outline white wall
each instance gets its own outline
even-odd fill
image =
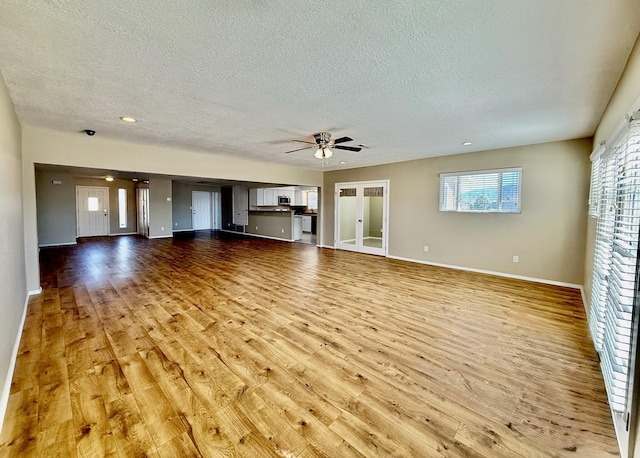
[[[21,325],[27,293],[25,273],[24,249],[21,162],[21,127],[17,118],[2,75],[0,75],[0,197],[0,289],[0,358],[0,426],[4,416],[10,385],[9,372],[11,368],[12,351],[16,342]]]
[[[36,218],[36,200],[34,164],[38,163],[150,173],[154,174],[226,179],[232,180],[299,185],[320,186],[322,182],[322,172],[275,164],[235,158],[231,156],[130,143],[101,137],[99,131],[93,138],[78,132],[60,132],[32,126],[24,126],[22,130],[23,168],[23,186],[25,249],[27,284],[29,289],[39,289],[38,242]]]

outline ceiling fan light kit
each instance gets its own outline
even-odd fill
[[[333,152],[331,148],[359,152],[362,148],[360,147],[344,146],[338,144],[351,141],[353,141],[353,139],[349,137],[341,137],[335,140],[331,140],[331,134],[328,132],[319,132],[312,135],[315,139],[315,143],[299,140],[293,140],[297,142],[306,143],[313,145],[306,147],[285,152],[287,154],[312,148],[316,148],[314,155],[314,157],[322,161],[323,168],[328,163],[328,159],[333,156]]]

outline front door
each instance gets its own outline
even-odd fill
[[[109,189],[105,187],[76,186],[77,229],[77,237],[96,236],[106,236],[109,232]]]
[[[347,183],[336,183],[335,205],[336,211],[335,244],[336,248],[386,256],[388,252],[388,180],[383,181]]]
[[[211,229],[211,216],[212,212],[211,193],[202,191],[192,191],[192,226],[194,230],[198,230]]]

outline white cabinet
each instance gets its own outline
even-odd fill
[[[305,232],[311,232],[312,230],[312,217],[310,216],[302,216],[302,231]]]
[[[263,188],[263,200],[261,205],[266,206],[274,206],[278,205],[278,198],[277,189],[271,188]]]
[[[247,187],[242,185],[233,185],[233,224],[238,225],[244,226],[248,224],[248,215],[249,193]]]
[[[252,207],[262,205],[258,203],[258,194],[259,192],[262,196],[263,199],[264,194],[263,190],[258,188],[251,188],[249,191],[249,205]]]
[[[295,190],[294,193],[294,199],[292,199],[292,205],[299,206],[307,206],[307,191]]]

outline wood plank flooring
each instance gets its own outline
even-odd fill
[[[156,457],[234,456],[251,457],[345,457],[368,456],[427,457],[594,457],[619,455],[596,357],[589,339],[579,291],[575,290],[458,271],[299,244],[203,233],[151,241],[133,236],[81,240],[77,246],[41,250],[43,293],[30,301],[6,417],[0,437],[0,455],[22,457],[62,456],[66,457],[141,456]]]

